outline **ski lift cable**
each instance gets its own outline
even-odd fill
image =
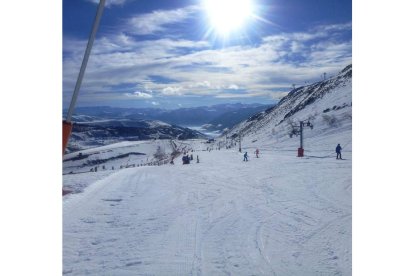
[[[71,121],[77,99],[86,68],[91,50],[94,42],[95,37],[97,32],[104,8],[105,4],[105,0],[100,0],[94,22],[92,30],[90,34],[87,46],[85,52],[80,70],[75,87],[70,105],[68,111],[66,119],[63,123],[63,155],[72,130],[72,125]]]

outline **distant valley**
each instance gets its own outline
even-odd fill
[[[73,116],[74,128],[66,151],[71,152],[121,141],[131,141],[157,139],[179,139],[179,140],[207,138],[210,136],[216,136],[227,130],[256,113],[266,110],[272,106],[257,104],[226,104],[188,108],[182,108],[174,110],[168,110],[152,108],[121,108],[104,106],[92,107],[78,107]],[[63,116],[67,113],[65,110]]]

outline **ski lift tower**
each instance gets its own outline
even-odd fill
[[[241,149],[241,135],[239,131],[239,152],[243,151]]]
[[[298,153],[297,157],[302,157],[304,156],[303,139],[303,128],[306,127],[313,129],[313,126],[309,120],[305,121],[301,121],[299,122],[299,126],[295,125],[291,126],[293,127],[292,131],[289,135],[292,139],[293,135],[297,136],[298,134],[300,137],[300,146],[298,149]]]

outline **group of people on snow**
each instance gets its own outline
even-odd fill
[[[188,155],[189,154],[185,153],[182,158],[183,164],[190,164],[190,160],[193,160],[193,156],[192,154]],[[341,159],[342,161],[342,156],[341,154],[342,148],[339,143],[335,149],[336,151],[336,159]],[[248,161],[248,157],[249,157],[247,152],[245,152],[243,156],[244,157],[243,161],[246,162]],[[259,149],[257,148],[254,152],[254,153],[256,156],[256,158],[259,158]],[[199,157],[197,154],[197,163],[199,163]],[[171,164],[174,164],[173,161],[174,160],[171,160]]]
[[[182,158],[183,164],[190,164],[190,161],[193,160],[193,154],[184,154]],[[197,163],[201,162],[199,161],[199,157],[197,154]]]
[[[185,164],[190,164],[190,161],[191,159],[189,155],[183,155],[182,160],[184,165]]]
[[[339,143],[336,148],[336,159],[341,159],[342,161],[342,153],[341,155],[342,148]],[[243,161],[248,161],[248,155],[246,151],[243,156],[244,157]],[[259,149],[256,149],[254,153],[255,153],[257,159],[259,156]]]

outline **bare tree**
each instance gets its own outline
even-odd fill
[[[155,155],[154,153],[154,158],[157,158],[155,159],[160,160],[165,159],[166,155],[165,156],[165,152],[163,148],[160,147],[162,146],[158,146]]]

